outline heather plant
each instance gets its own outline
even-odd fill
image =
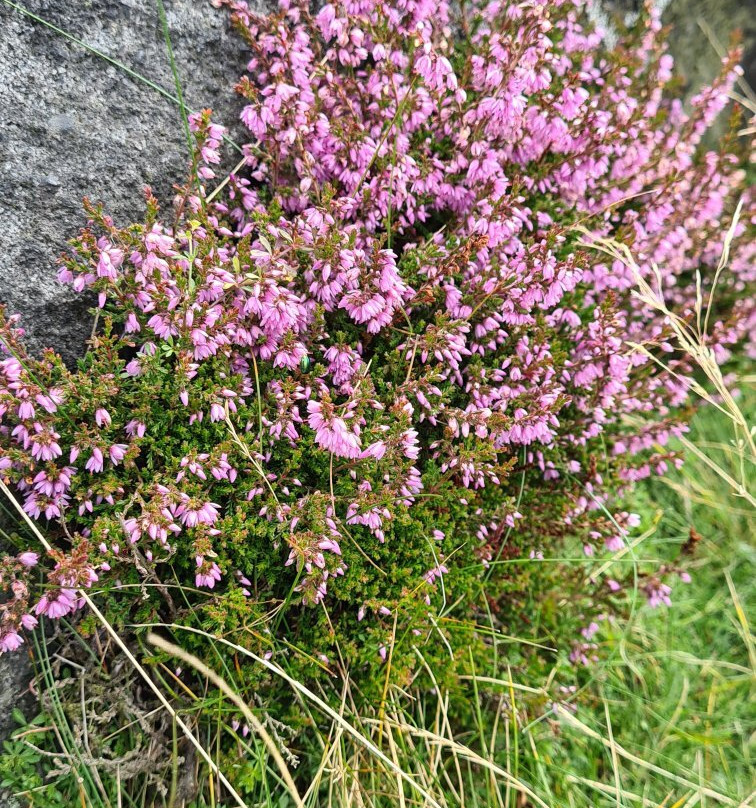
[[[225,133],[206,109],[187,120],[196,143],[192,175],[167,216],[148,190],[145,222],[119,228],[100,207],[87,203],[88,223],[61,261],[60,280],[94,300],[97,324],[87,353],[73,370],[51,351],[30,357],[13,315],[0,325],[0,468],[4,487],[51,541],[49,553],[31,546],[3,559],[2,652],[17,649],[41,617],[59,619],[80,611],[89,590],[112,625],[126,634],[137,624],[168,625],[199,655],[218,654],[246,692],[272,678],[263,666],[239,673],[239,649],[283,664],[308,683],[359,674],[361,699],[385,699],[388,680],[402,687],[428,672],[419,660],[442,661],[439,677],[470,669],[470,646],[481,661],[492,653],[482,621],[498,636],[527,624],[536,601],[542,630],[576,665],[594,665],[599,617],[627,609],[627,592],[643,592],[651,608],[669,603],[681,571],[673,562],[656,569],[614,564],[610,576],[558,561],[564,555],[633,557],[627,536],[640,522],[621,499],[635,482],[681,462],[666,443],[683,432],[699,367],[676,343],[678,323],[689,324],[711,359],[723,364],[755,328],[753,202],[735,139],[719,152],[700,153],[700,136],[725,105],[738,54],[726,57],[721,78],[698,95],[687,112],[675,98],[671,62],[653,12],[611,52],[586,22],[580,2],[363,2],[310,7],[284,1],[273,15],[256,15],[242,2],[226,2],[253,55],[237,89],[245,101],[240,118],[251,134],[240,164],[225,180],[217,176]],[[633,293],[640,279],[666,303],[664,309]],[[79,628],[97,638],[91,617]],[[207,644],[209,634],[234,644]]]

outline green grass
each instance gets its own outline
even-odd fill
[[[640,609],[628,628],[605,640],[604,656],[615,659],[603,667],[581,697],[577,718],[607,740],[611,740],[644,761],[642,766],[612,755],[611,746],[588,738],[578,728],[563,728],[559,741],[550,743],[556,769],[552,773],[567,806],[678,805],[682,806],[723,804],[673,779],[682,778],[720,793],[736,805],[746,805],[754,787],[753,740],[756,722],[754,703],[754,644],[747,618],[754,606],[754,514],[748,503],[732,495],[730,488],[713,469],[693,455],[680,471],[653,481],[635,491],[631,503],[649,521],[661,514],[656,533],[649,539],[644,553],[679,562],[680,548],[691,536],[691,527],[700,538],[685,560],[693,581],[675,586],[671,608],[658,610]],[[727,471],[739,470],[728,442],[732,433],[728,419],[710,408],[699,413],[692,426],[691,439]],[[595,781],[605,788],[603,792],[584,781]],[[651,770],[648,765],[661,768],[666,774]]]

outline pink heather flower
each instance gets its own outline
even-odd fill
[[[587,666],[593,662],[597,662],[598,658],[595,653],[597,647],[596,643],[586,642],[575,643],[570,654],[570,660],[575,664],[579,664]]]
[[[62,455],[62,450],[60,446],[57,442],[60,437],[59,433],[46,429],[36,422],[34,425],[35,433],[30,439],[31,445],[31,453],[33,458],[43,461],[50,461]]]
[[[17,560],[23,565],[30,568],[34,566],[39,562],[39,556],[36,552],[27,551],[22,553],[17,556]]]
[[[134,419],[126,423],[125,430],[126,434],[130,437],[143,438],[146,432],[146,425],[138,420]]]
[[[657,581],[651,581],[645,588],[648,601],[648,605],[652,608],[656,608],[662,605],[671,606],[671,598],[669,597],[671,593],[671,587]]]
[[[24,641],[22,636],[15,631],[11,630],[5,630],[0,636],[0,653],[12,652],[18,649]]]
[[[111,423],[111,416],[105,408],[98,408],[95,412],[95,420],[96,424],[100,427],[109,426]]]
[[[333,345],[326,350],[324,356],[329,363],[328,371],[332,376],[334,385],[340,388],[346,388],[352,380],[359,370],[362,364],[359,354],[353,349],[348,346],[341,346]]]
[[[98,473],[103,471],[104,467],[104,459],[102,451],[97,447],[92,448],[92,454],[85,464],[85,468],[91,473]]]
[[[29,631],[34,629],[38,624],[38,620],[32,615],[27,613],[21,616],[21,623],[24,628]]]
[[[47,395],[43,394],[39,394],[35,395],[35,401],[41,406],[50,414],[54,414],[57,410],[57,405],[63,402],[63,397],[59,390],[52,388]]]
[[[387,658],[387,649],[385,645],[381,645],[378,651],[380,658],[385,662]]]
[[[37,615],[44,615],[52,619],[57,619],[67,614],[77,608],[78,602],[75,591],[71,589],[64,588],[51,593],[45,594],[36,605],[34,610]]]
[[[449,572],[448,568],[442,564],[440,564],[435,567],[427,571],[423,576],[424,580],[429,584],[434,584],[437,579],[440,580],[444,574]]]
[[[155,334],[165,340],[178,336],[178,330],[168,317],[159,314],[155,314],[148,320],[147,325],[152,329]]]
[[[60,505],[67,501],[67,497],[63,496],[57,501],[44,496],[41,496],[34,492],[29,492],[25,498],[23,510],[38,520],[43,513],[46,519],[60,518],[61,514]]]
[[[384,441],[379,440],[370,445],[359,454],[361,459],[373,458],[379,460],[386,454],[386,445]]]
[[[302,359],[307,356],[307,352],[304,346],[299,342],[286,346],[281,346],[274,357],[273,362],[273,367],[283,367],[292,370],[300,366]]]
[[[35,414],[35,409],[32,403],[28,400],[24,400],[19,404],[17,412],[20,419],[29,420],[34,418]]]
[[[172,255],[173,239],[170,235],[164,233],[161,224],[155,224],[150,232],[144,237],[145,245],[150,252],[156,252],[162,255]]]
[[[128,447],[126,444],[114,444],[108,449],[111,462],[114,466],[118,465],[124,458]]]
[[[211,473],[214,478],[218,480],[226,479],[233,484],[237,477],[237,471],[228,461],[228,455],[223,453],[215,466],[211,467]]]
[[[129,313],[124,324],[124,331],[127,333],[135,333],[141,331],[141,326],[137,317],[134,312],[129,312]]]
[[[24,449],[28,449],[30,447],[31,443],[29,431],[24,424],[18,424],[13,430],[11,434],[16,440],[16,441],[22,445]]]
[[[622,549],[626,545],[622,537],[618,535],[615,535],[605,539],[605,546],[608,551],[612,552],[616,552]]]
[[[419,456],[418,434],[415,429],[410,429],[402,434],[401,438],[404,456],[415,461]]]
[[[221,580],[221,570],[215,562],[205,562],[201,555],[196,557],[197,565],[198,569],[195,576],[195,582],[197,587],[214,588],[216,582]]]
[[[599,631],[599,625],[594,621],[580,631],[582,635],[586,640],[591,640],[594,635]]]
[[[212,525],[216,522],[219,516],[219,505],[215,503],[209,502],[204,503],[198,507],[188,502],[184,502],[177,507],[175,514],[184,525],[188,527],[195,527],[200,524]]]
[[[357,458],[360,454],[360,442],[358,437],[348,429],[344,420],[332,414],[329,416],[324,414],[324,404],[311,400],[307,404],[309,427],[316,431],[316,442],[324,449],[338,456],[348,458]],[[328,404],[328,409],[332,409],[332,405]]]
[[[122,251],[114,247],[103,238],[97,243],[101,250],[100,256],[97,267],[97,276],[103,278],[109,278],[115,280],[117,277],[117,270],[123,262],[124,255]]]

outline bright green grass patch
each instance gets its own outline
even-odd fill
[[[626,631],[604,640],[614,661],[604,666],[579,700],[578,719],[600,734],[602,741],[591,740],[579,728],[563,728],[560,740],[547,743],[555,767],[550,773],[562,795],[557,804],[580,806],[678,805],[682,806],[728,804],[701,792],[705,788],[716,791],[736,805],[745,805],[754,786],[753,738],[756,725],[754,702],[754,641],[748,621],[754,607],[754,514],[748,503],[732,495],[730,488],[713,469],[692,456],[681,471],[636,490],[632,505],[649,520],[662,516],[645,552],[677,561],[685,544],[692,583],[675,587],[672,608],[654,611],[641,608]],[[732,432],[728,420],[709,408],[696,416],[690,438],[725,470],[739,471],[739,459],[728,443]],[[613,741],[642,760],[643,765],[630,762],[610,746]],[[592,701],[593,709],[585,709],[586,698]],[[699,789],[685,785],[680,778],[693,783]]]

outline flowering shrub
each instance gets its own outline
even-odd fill
[[[2,606],[1,651],[17,648],[39,615],[62,617],[83,605],[77,590],[95,585],[108,595],[108,615],[118,626],[135,617],[191,622],[198,611],[215,631],[264,624],[265,633],[245,632],[243,642],[264,651],[283,636],[310,673],[342,661],[352,668],[380,665],[391,655],[397,672],[414,666],[413,643],[444,643],[456,630],[451,614],[469,617],[485,601],[505,625],[525,618],[528,600],[556,586],[572,607],[560,615],[575,661],[590,662],[596,615],[622,604],[623,581],[592,580],[540,561],[576,541],[587,555],[621,549],[638,519],[615,503],[629,484],[679,461],[664,445],[684,428],[689,366],[670,347],[665,322],[631,295],[635,280],[629,267],[584,244],[597,236],[629,245],[644,276],[658,282],[677,312],[694,319],[698,297],[711,291],[727,225],[746,180],[735,153],[697,153],[702,133],[725,104],[737,54],[725,61],[722,78],[683,110],[671,87],[672,66],[655,18],[610,53],[584,21],[582,3],[361,1],[326,5],[315,15],[305,3],[282,2],[278,13],[258,17],[241,2],[226,2],[254,54],[237,89],[246,100],[241,116],[254,141],[243,146],[244,166],[214,191],[224,132],[206,111],[190,119],[197,143],[196,174],[166,220],[148,193],[146,222],[122,228],[89,204],[90,222],[61,262],[60,278],[78,291],[95,293],[100,327],[78,369],[68,370],[56,355],[28,356],[13,316],[2,325],[0,373],[0,473],[55,544],[47,559],[30,550],[4,560],[0,575],[11,596]],[[707,339],[721,361],[756,323],[746,290],[754,278],[749,212],[737,227]],[[669,602],[671,567],[641,580],[651,605]]]

